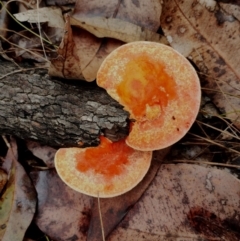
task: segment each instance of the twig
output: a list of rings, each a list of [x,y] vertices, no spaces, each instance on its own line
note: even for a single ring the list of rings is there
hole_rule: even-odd
[[[3,79],[8,76],[14,74],[27,71],[32,70],[39,69],[43,69],[47,67],[45,66],[40,66],[42,67],[38,67],[23,69],[21,69],[13,71],[2,76],[0,76],[0,80]]]
[[[205,161],[189,160],[174,160],[171,162],[180,163],[193,163],[202,164],[213,165],[227,167],[236,168],[240,168],[240,165],[227,164],[221,163],[209,162]]]
[[[101,210],[100,202],[99,193],[98,194],[98,206],[99,212],[100,222],[102,234],[102,237],[103,241],[105,241],[105,236],[103,224]]]

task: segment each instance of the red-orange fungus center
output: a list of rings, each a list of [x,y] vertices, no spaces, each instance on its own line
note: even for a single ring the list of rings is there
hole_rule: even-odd
[[[167,106],[169,101],[174,99],[177,97],[176,84],[173,78],[167,74],[164,68],[164,65],[156,61],[145,54],[140,56],[135,57],[127,63],[124,73],[123,79],[117,87],[117,92],[121,99],[123,103],[127,108],[132,113],[133,117],[138,118],[146,117],[148,119],[153,119],[157,118],[161,115],[164,114],[164,110]]]
[[[111,178],[116,175],[120,175],[125,170],[124,165],[128,164],[129,161],[128,158],[134,151],[133,149],[129,147],[125,144],[125,140],[121,140],[117,142],[112,142],[102,136],[100,138],[101,142],[99,146],[97,147],[86,149],[86,152],[76,154],[75,157],[77,161],[77,169],[82,172],[86,172],[92,169],[95,173],[102,174],[106,178]]]

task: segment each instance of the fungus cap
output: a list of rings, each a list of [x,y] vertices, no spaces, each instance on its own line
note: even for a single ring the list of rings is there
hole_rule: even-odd
[[[182,138],[190,128],[195,120],[199,110],[201,95],[200,82],[195,70],[186,58],[172,48],[159,43],[140,41],[126,44],[114,50],[103,62],[97,74],[97,84],[101,87],[105,88],[109,95],[120,103],[130,114],[130,118],[135,120],[131,125],[130,133],[125,142],[133,148],[139,150],[146,151],[162,149],[173,144]]]
[[[113,197],[124,193],[130,190],[140,182],[147,172],[150,166],[152,156],[152,152],[143,152],[135,150],[125,144],[125,139],[117,142],[112,142],[106,138],[100,137],[101,144],[97,147],[79,148],[62,148],[57,151],[55,157],[55,167],[61,179],[70,187],[75,190],[88,195],[96,197]]]

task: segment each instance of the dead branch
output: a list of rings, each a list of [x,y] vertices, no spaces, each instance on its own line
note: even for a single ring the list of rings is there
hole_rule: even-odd
[[[34,139],[53,146],[72,145],[70,146],[85,145],[97,145],[99,134],[103,133],[115,140],[122,138],[128,132],[127,123],[128,113],[123,110],[121,106],[108,95],[105,90],[101,89],[94,83],[88,83],[80,81],[64,81],[49,77],[46,69],[34,69],[26,71],[16,71],[16,66],[10,62],[0,61],[0,134],[9,134],[17,136],[24,139],[29,138]]]

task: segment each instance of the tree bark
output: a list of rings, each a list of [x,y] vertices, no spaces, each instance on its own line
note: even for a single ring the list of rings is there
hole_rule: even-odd
[[[34,69],[4,76],[16,70],[16,65],[0,60],[0,134],[9,134],[17,136],[23,139],[30,138],[52,146],[86,146],[97,145],[99,141],[98,136],[105,133],[110,139],[116,140],[121,138],[128,133],[128,128],[127,123],[128,113],[102,89],[97,86],[96,83],[88,83],[80,81],[68,82],[49,77],[46,69]]]

